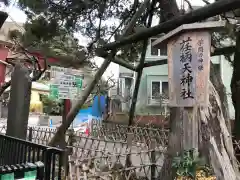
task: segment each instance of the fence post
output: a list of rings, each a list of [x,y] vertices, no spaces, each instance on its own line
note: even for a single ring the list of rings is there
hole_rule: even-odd
[[[128,133],[127,136],[127,148],[131,148],[132,144],[133,137],[133,133]],[[131,154],[127,154],[126,161],[126,166],[129,167],[132,165],[131,158]]]
[[[67,145],[64,152],[63,159],[63,161],[64,165],[63,163],[64,171],[64,176],[67,177],[69,173],[69,155],[71,155],[73,151],[72,149],[74,142],[74,132],[71,128],[71,130],[68,130],[66,134],[68,134],[69,138],[68,139]]]
[[[150,154],[151,162],[151,180],[154,180],[156,176],[156,151],[155,153],[156,144],[155,139],[152,139],[150,143],[150,150],[151,150]]]
[[[32,141],[33,135],[33,128],[31,127],[29,127],[29,133],[28,140],[31,141]]]
[[[51,148],[49,148],[45,150],[44,155],[44,160],[45,170],[44,179],[48,179],[50,180],[51,174],[51,170],[52,156]]]

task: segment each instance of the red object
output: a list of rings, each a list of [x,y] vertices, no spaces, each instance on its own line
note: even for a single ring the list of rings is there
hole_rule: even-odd
[[[90,133],[90,131],[89,126],[88,128],[87,126],[85,133],[88,137]]]
[[[5,81],[6,66],[6,65],[0,62],[0,85],[2,85]],[[7,55],[8,57],[8,52],[9,52],[8,48],[2,47],[0,49],[0,60],[2,61],[6,61]]]
[[[67,100],[64,100],[64,104],[65,102],[64,106],[66,114],[66,116],[69,112],[71,108],[71,101],[69,99],[65,99]]]
[[[30,52],[28,53],[36,57],[38,60],[41,67],[42,68],[44,68],[44,55],[43,57],[40,53],[34,52]],[[50,63],[54,63],[58,62],[58,60],[54,58],[47,58],[47,62]]]

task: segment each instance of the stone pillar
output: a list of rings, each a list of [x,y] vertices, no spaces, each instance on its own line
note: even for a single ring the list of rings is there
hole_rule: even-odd
[[[14,71],[12,74],[11,81],[10,100],[8,106],[8,110],[7,129],[6,134],[10,136],[17,137],[17,138],[26,139],[29,114],[30,101],[31,95],[31,80],[27,68],[20,64],[16,64]]]

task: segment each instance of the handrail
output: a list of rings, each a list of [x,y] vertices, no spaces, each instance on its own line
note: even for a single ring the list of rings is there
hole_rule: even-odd
[[[53,147],[45,145],[38,144],[30,141],[21,139],[19,138],[13,137],[6,135],[0,134],[0,138],[2,137],[16,141],[20,142],[24,144],[29,144],[34,146],[37,147],[45,149],[53,149],[57,151],[63,151],[62,149],[55,147]]]

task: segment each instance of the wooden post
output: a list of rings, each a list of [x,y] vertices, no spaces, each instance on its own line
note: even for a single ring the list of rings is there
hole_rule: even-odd
[[[31,127],[29,127],[29,130],[28,141],[32,141],[33,139],[33,128]]]
[[[151,143],[150,145],[151,155],[150,153],[151,163],[151,180],[157,179],[156,178],[156,154],[155,150],[156,146],[156,142],[155,139],[152,139],[150,143]]]
[[[207,107],[209,100],[208,84],[210,71],[210,58],[211,36],[208,30],[211,29],[221,29],[225,23],[221,22],[205,22],[203,23],[198,23],[183,25],[160,38],[153,43],[154,46],[159,47],[164,43],[168,43],[168,66],[169,88],[169,106],[173,108],[177,107],[182,109],[181,116],[176,117],[181,131],[181,137],[177,138],[179,140],[180,148],[174,151],[179,151],[194,149],[198,151],[199,138],[198,135],[198,107]],[[175,156],[176,152],[172,152],[172,155]]]
[[[21,65],[22,64],[17,64],[11,77],[11,81],[10,100],[8,106],[8,111],[7,128],[6,135],[7,135],[15,137],[26,140],[27,134],[27,129],[29,116],[29,112],[31,93],[31,87],[32,83],[27,68]]]
[[[67,146],[68,145],[65,140],[65,134],[62,134],[63,138],[62,136],[62,141],[65,141],[62,143],[66,145],[66,147],[64,147],[65,151],[63,157],[64,174],[65,177],[67,177],[69,172],[69,164],[68,162],[69,150]],[[62,119],[62,123],[63,125],[66,121],[67,114],[68,114],[71,108],[71,101],[68,99],[64,99],[63,102],[64,100],[63,109]],[[69,136],[70,139],[69,139],[70,143],[72,141],[72,137],[73,136]]]
[[[197,150],[198,150],[198,124],[197,113],[198,109],[195,105],[195,107],[188,107],[184,108],[183,115],[183,127],[182,125],[184,132],[183,130],[183,135],[181,141],[182,141],[183,149],[184,150],[189,150],[193,148]]]
[[[132,144],[133,137],[133,133],[127,133],[127,148],[131,148]],[[131,159],[131,154],[127,154],[126,161],[126,167],[131,167],[132,164]]]

